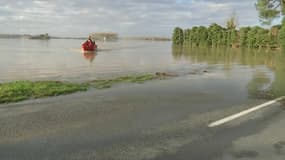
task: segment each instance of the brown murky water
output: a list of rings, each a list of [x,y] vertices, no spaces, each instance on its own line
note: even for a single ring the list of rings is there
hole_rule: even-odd
[[[82,54],[79,47],[83,40],[57,40],[53,39],[48,41],[29,40],[21,39],[0,39],[0,52],[1,56],[0,63],[0,82],[20,80],[51,80],[82,81],[93,80],[99,78],[104,78],[115,77],[130,74],[136,74],[160,72],[169,72],[178,73],[184,75],[201,73],[206,70],[225,75],[227,77],[238,76],[239,81],[235,82],[228,78],[229,83],[245,83],[251,95],[261,98],[277,96],[278,95],[284,95],[285,91],[285,54],[280,53],[280,51],[259,51],[235,49],[200,48],[196,48],[188,46],[181,47],[177,46],[172,47],[170,42],[134,41],[98,42],[100,50],[95,54]]]
[[[229,149],[228,156],[236,158],[243,157],[260,157],[262,152],[246,149],[234,151],[233,141],[252,135],[257,135],[270,124],[275,124],[276,120],[284,119],[284,113],[280,107],[272,107],[267,110],[245,117],[239,122],[228,125],[229,129],[210,130],[206,127],[208,123],[264,102],[273,98],[285,95],[285,54],[278,52],[260,52],[248,50],[218,49],[182,47],[172,47],[170,42],[123,41],[108,43],[99,43],[101,50],[97,55],[85,55],[80,52],[80,40],[60,40],[40,41],[18,40],[0,40],[0,82],[26,79],[33,80],[58,80],[79,81],[130,74],[161,72],[169,72],[181,75],[169,80],[153,81],[142,84],[124,85],[104,90],[97,90],[65,96],[35,100],[0,106],[0,159],[15,160],[29,160],[48,159],[59,160],[82,159],[86,160],[91,159],[105,160],[116,159],[120,160],[161,159],[213,159],[221,157],[223,152]],[[274,144],[285,139],[278,136],[267,137],[256,140],[252,140],[250,144],[272,138]],[[17,48],[12,47],[14,43],[18,44]],[[282,129],[283,124],[280,120],[281,127],[276,127]],[[282,130],[275,133],[283,133]]]
[[[108,42],[107,43],[99,42],[98,43],[100,50],[97,55],[91,54],[82,54],[80,47],[83,40],[51,40],[47,41],[27,40],[21,40],[17,39],[13,40],[7,39],[0,39],[0,52],[1,56],[0,63],[0,81],[26,80],[51,79],[74,81],[83,81],[93,79],[130,74],[147,73],[158,71],[177,70],[184,68],[188,62],[184,61],[176,61],[172,56],[170,42],[158,42],[130,41]]]

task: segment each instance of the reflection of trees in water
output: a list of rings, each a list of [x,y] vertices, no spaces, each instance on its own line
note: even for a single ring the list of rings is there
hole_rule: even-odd
[[[252,79],[248,84],[247,89],[248,87],[248,92],[250,96],[250,97],[254,98],[263,99],[271,99],[273,96],[271,90],[271,81],[267,74],[262,72],[258,72],[254,74]]]
[[[183,55],[183,47],[185,46],[179,45],[173,45],[172,48],[172,54],[174,58],[174,59],[178,60],[182,59]]]
[[[231,69],[234,64],[244,65],[249,66],[253,68],[259,65],[263,65],[267,67],[274,73],[273,83],[270,79],[266,74],[256,73],[251,81],[248,85],[248,91],[251,96],[257,98],[264,98],[268,99],[285,95],[285,53],[281,53],[280,51],[270,51],[264,52],[256,50],[246,49],[219,48],[212,48],[204,47],[206,48],[187,46],[173,46],[172,51],[173,57],[177,60],[184,59],[188,60],[193,63],[206,63],[210,65],[213,64],[223,64],[225,69]],[[262,88],[266,85],[271,86],[266,89]]]
[[[272,53],[273,52],[261,52],[257,50],[247,49],[239,49],[220,47],[222,48],[214,47],[193,47],[189,45],[184,45],[186,46],[173,46],[172,50],[173,56],[176,60],[183,59],[187,59],[194,63],[220,64],[224,64],[230,66],[234,64],[249,65],[253,67],[257,65],[265,65],[274,67],[273,66],[273,61],[276,56],[276,52]]]
[[[282,54],[276,57],[276,63],[274,67],[275,77],[275,79],[272,85],[272,89],[273,93],[276,97],[279,96],[284,96],[285,94],[285,53]]]
[[[283,100],[280,102],[282,105],[281,107],[284,111],[285,109],[285,100]]]
[[[266,75],[263,76],[263,79],[258,76],[254,76],[250,83],[248,84],[249,94],[254,97],[257,98],[261,98],[270,99],[279,97],[285,95],[285,53],[272,53],[263,58],[263,63],[259,65],[265,65],[272,70],[274,74],[274,78],[272,84],[269,77],[266,78]],[[269,87],[265,90],[264,91],[263,85],[268,85]]]
[[[238,54],[237,55],[238,50],[236,49],[232,49],[223,47],[219,48],[215,47],[193,47],[190,45],[188,45],[183,46],[179,46],[181,47],[175,46],[173,48],[173,57],[178,60],[181,59],[185,59],[190,61],[193,63],[206,63],[210,65],[213,64],[224,64],[224,67],[227,69],[231,68],[232,64],[236,61]]]

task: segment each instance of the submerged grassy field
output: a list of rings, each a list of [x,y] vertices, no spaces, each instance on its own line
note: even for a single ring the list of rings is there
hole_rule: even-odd
[[[17,82],[13,82],[0,84],[0,103],[7,103],[20,101],[28,99],[45,97],[50,96],[54,96],[67,94],[72,93],[79,91],[84,91],[88,90],[86,85],[70,83],[65,82],[45,81],[32,82],[30,81],[15,81]]]
[[[34,99],[38,98],[54,96],[63,95],[69,94],[82,91],[87,91],[89,88],[104,89],[112,87],[112,85],[119,83],[143,83],[146,81],[164,78],[155,74],[145,74],[147,75],[131,76],[127,76],[104,80],[96,80],[83,83],[72,83],[68,82],[50,81],[38,81],[34,82],[30,81],[20,81],[5,83],[0,84],[0,103],[9,103],[21,101],[29,99]]]
[[[117,83],[144,83],[146,81],[153,80],[159,78],[155,75],[151,74],[145,74],[147,75],[133,76],[127,76],[115,78],[114,79],[98,80],[90,81],[86,83],[85,84],[95,88],[98,89],[111,88],[112,86],[113,85]]]

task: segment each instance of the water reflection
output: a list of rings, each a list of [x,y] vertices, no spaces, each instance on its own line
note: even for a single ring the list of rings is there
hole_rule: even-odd
[[[271,89],[272,83],[270,78],[266,73],[262,72],[258,72],[254,74],[252,80],[248,83],[248,87],[247,85],[249,95],[253,98],[266,99],[270,99],[274,97],[271,91]]]
[[[246,49],[217,48],[201,48],[189,46],[172,46],[172,53],[173,57],[177,60],[184,59],[191,61],[193,63],[207,63],[208,65],[215,64],[220,64],[224,66],[224,69],[231,70],[235,65],[249,66],[253,68],[260,66],[264,66],[270,70],[274,74],[271,76],[266,70],[259,71],[255,70],[256,73],[254,73],[252,79],[248,84],[248,92],[250,96],[255,98],[270,99],[278,97],[285,95],[285,54],[280,51],[267,51],[265,52],[256,50]]]
[[[82,52],[84,58],[91,63],[92,63],[97,55],[97,53],[95,52]]]

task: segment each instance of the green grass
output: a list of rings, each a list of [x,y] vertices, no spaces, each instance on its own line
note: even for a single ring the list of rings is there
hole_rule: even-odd
[[[5,83],[0,84],[0,103],[9,103],[21,101],[29,99],[34,99],[38,98],[56,96],[60,95],[64,95],[81,91],[85,91],[91,88],[102,89],[111,88],[113,84],[124,83],[143,83],[146,81],[157,79],[163,79],[163,76],[158,76],[154,74],[145,74],[147,75],[132,76],[128,76],[120,77],[112,79],[90,81],[82,84],[78,83],[74,83],[54,81],[38,81],[34,82],[30,81],[20,81]]]
[[[13,82],[0,84],[0,103],[5,103],[16,102],[28,99],[35,98],[39,98],[51,96],[56,96],[61,95],[68,94],[80,91],[85,91],[89,88],[86,85],[70,83],[65,82],[49,81],[40,81],[36,82],[26,81],[15,81],[17,82]]]

